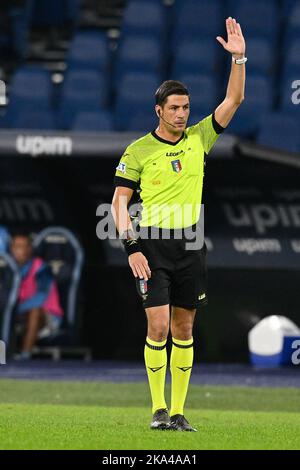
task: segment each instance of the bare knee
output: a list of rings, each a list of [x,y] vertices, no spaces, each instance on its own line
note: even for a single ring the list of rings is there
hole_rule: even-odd
[[[169,330],[169,321],[163,318],[158,318],[156,319],[148,322],[148,337],[154,341],[160,342],[165,340],[167,338]]]
[[[194,310],[189,310],[175,307],[172,311],[171,331],[173,338],[184,341],[190,340],[193,334],[193,329],[194,319],[196,311]]]
[[[154,341],[159,342],[161,342],[167,339],[168,333],[168,326],[166,325],[149,325],[148,328],[148,337]]]
[[[154,341],[161,342],[167,339],[168,334],[169,330],[169,306],[164,306],[160,307],[151,308],[147,309],[146,312],[148,320],[148,331],[147,333],[149,338]]]
[[[171,333],[172,333],[172,337],[177,339],[179,340],[186,341],[190,339],[192,337],[193,331],[192,325],[182,324],[183,323],[173,324],[172,326]]]

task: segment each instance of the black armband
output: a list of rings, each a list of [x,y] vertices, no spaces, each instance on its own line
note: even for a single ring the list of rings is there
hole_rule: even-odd
[[[126,230],[120,237],[121,240],[125,250],[128,256],[137,252],[141,252],[141,245],[139,239],[136,238],[132,230]]]

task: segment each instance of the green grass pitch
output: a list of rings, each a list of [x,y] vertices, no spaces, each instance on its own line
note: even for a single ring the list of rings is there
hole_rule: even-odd
[[[150,431],[149,426],[151,416],[149,391],[147,383],[123,383],[40,381],[11,380],[1,379],[0,384],[0,449],[53,449],[166,450],[237,449],[300,449],[300,389],[290,388],[262,388],[195,386],[190,386],[186,407],[186,416],[194,426],[198,428],[198,433],[183,433],[168,431]],[[170,389],[167,385],[167,395],[169,399]]]

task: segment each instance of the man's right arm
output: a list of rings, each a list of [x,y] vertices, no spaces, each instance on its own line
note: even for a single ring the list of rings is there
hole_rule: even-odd
[[[146,258],[140,250],[139,242],[135,237],[134,232],[128,211],[128,205],[132,197],[134,190],[128,187],[117,186],[115,190],[112,202],[112,214],[119,234],[127,250],[129,264],[135,277],[143,278],[147,281],[150,276],[151,278],[151,272]]]
[[[130,230],[133,231],[133,229],[129,215],[128,210],[128,205],[132,197],[134,190],[128,187],[117,186],[115,190],[112,202],[112,212],[115,223],[121,238],[125,232]]]

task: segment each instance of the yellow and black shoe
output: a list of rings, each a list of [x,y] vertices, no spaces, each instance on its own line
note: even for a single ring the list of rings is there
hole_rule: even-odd
[[[178,431],[182,431],[197,432],[197,429],[193,428],[188,422],[184,416],[180,414],[179,414],[172,416],[170,419],[170,425],[169,429],[171,430]]]
[[[150,427],[151,429],[158,430],[164,430],[169,429],[170,425],[170,419],[169,414],[167,409],[158,409],[153,415],[152,421]]]

